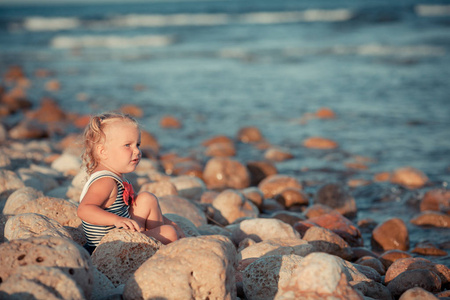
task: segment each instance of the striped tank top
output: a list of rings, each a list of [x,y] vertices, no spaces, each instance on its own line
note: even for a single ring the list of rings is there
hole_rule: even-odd
[[[122,217],[130,218],[128,207],[125,203],[123,199],[123,193],[124,189],[123,182],[121,178],[115,174],[109,171],[104,170],[96,172],[91,175],[86,183],[80,196],[80,203],[87,192],[91,184],[97,180],[101,178],[107,177],[111,177],[116,180],[117,186],[117,196],[115,201],[112,205],[104,210],[115,214]],[[82,220],[82,227],[87,241],[87,245],[94,247],[98,246],[101,239],[110,231],[116,227],[114,225],[108,226],[91,224]]]

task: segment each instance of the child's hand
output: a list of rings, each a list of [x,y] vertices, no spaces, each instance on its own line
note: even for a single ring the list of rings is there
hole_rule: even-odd
[[[142,230],[137,223],[137,222],[131,219],[127,218],[123,218],[119,219],[114,225],[116,228],[121,228],[134,231],[141,232],[142,232]]]

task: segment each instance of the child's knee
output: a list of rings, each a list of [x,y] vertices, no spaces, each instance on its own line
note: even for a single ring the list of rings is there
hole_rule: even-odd
[[[153,194],[145,191],[138,193],[136,200],[136,204],[144,204],[152,206],[152,207],[157,206],[159,205],[157,197]]]

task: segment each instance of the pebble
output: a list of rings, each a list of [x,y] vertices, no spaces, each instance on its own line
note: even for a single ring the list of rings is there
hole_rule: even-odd
[[[380,224],[373,230],[371,238],[371,242],[372,248],[376,251],[383,251],[396,249],[406,251],[409,249],[409,234],[408,230],[404,221],[398,218],[392,218]]]
[[[248,187],[250,184],[250,175],[246,167],[242,164],[236,160],[228,158],[211,158],[206,164],[203,173],[203,178],[206,185],[208,189],[217,190],[222,190],[230,188],[233,189],[242,189]]]
[[[275,174],[267,177],[259,183],[258,187],[263,193],[265,198],[271,198],[278,194],[282,193],[286,188],[293,188],[302,189],[302,185],[295,177],[287,175],[279,174]]]
[[[420,188],[424,186],[428,181],[427,176],[421,171],[411,167],[403,167],[394,171],[391,175],[390,180],[392,183],[401,185],[411,189]]]

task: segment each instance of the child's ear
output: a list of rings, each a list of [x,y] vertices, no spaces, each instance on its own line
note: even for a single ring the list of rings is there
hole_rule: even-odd
[[[100,144],[96,146],[96,150],[98,157],[102,159],[103,160],[107,158],[106,151],[104,145]]]

